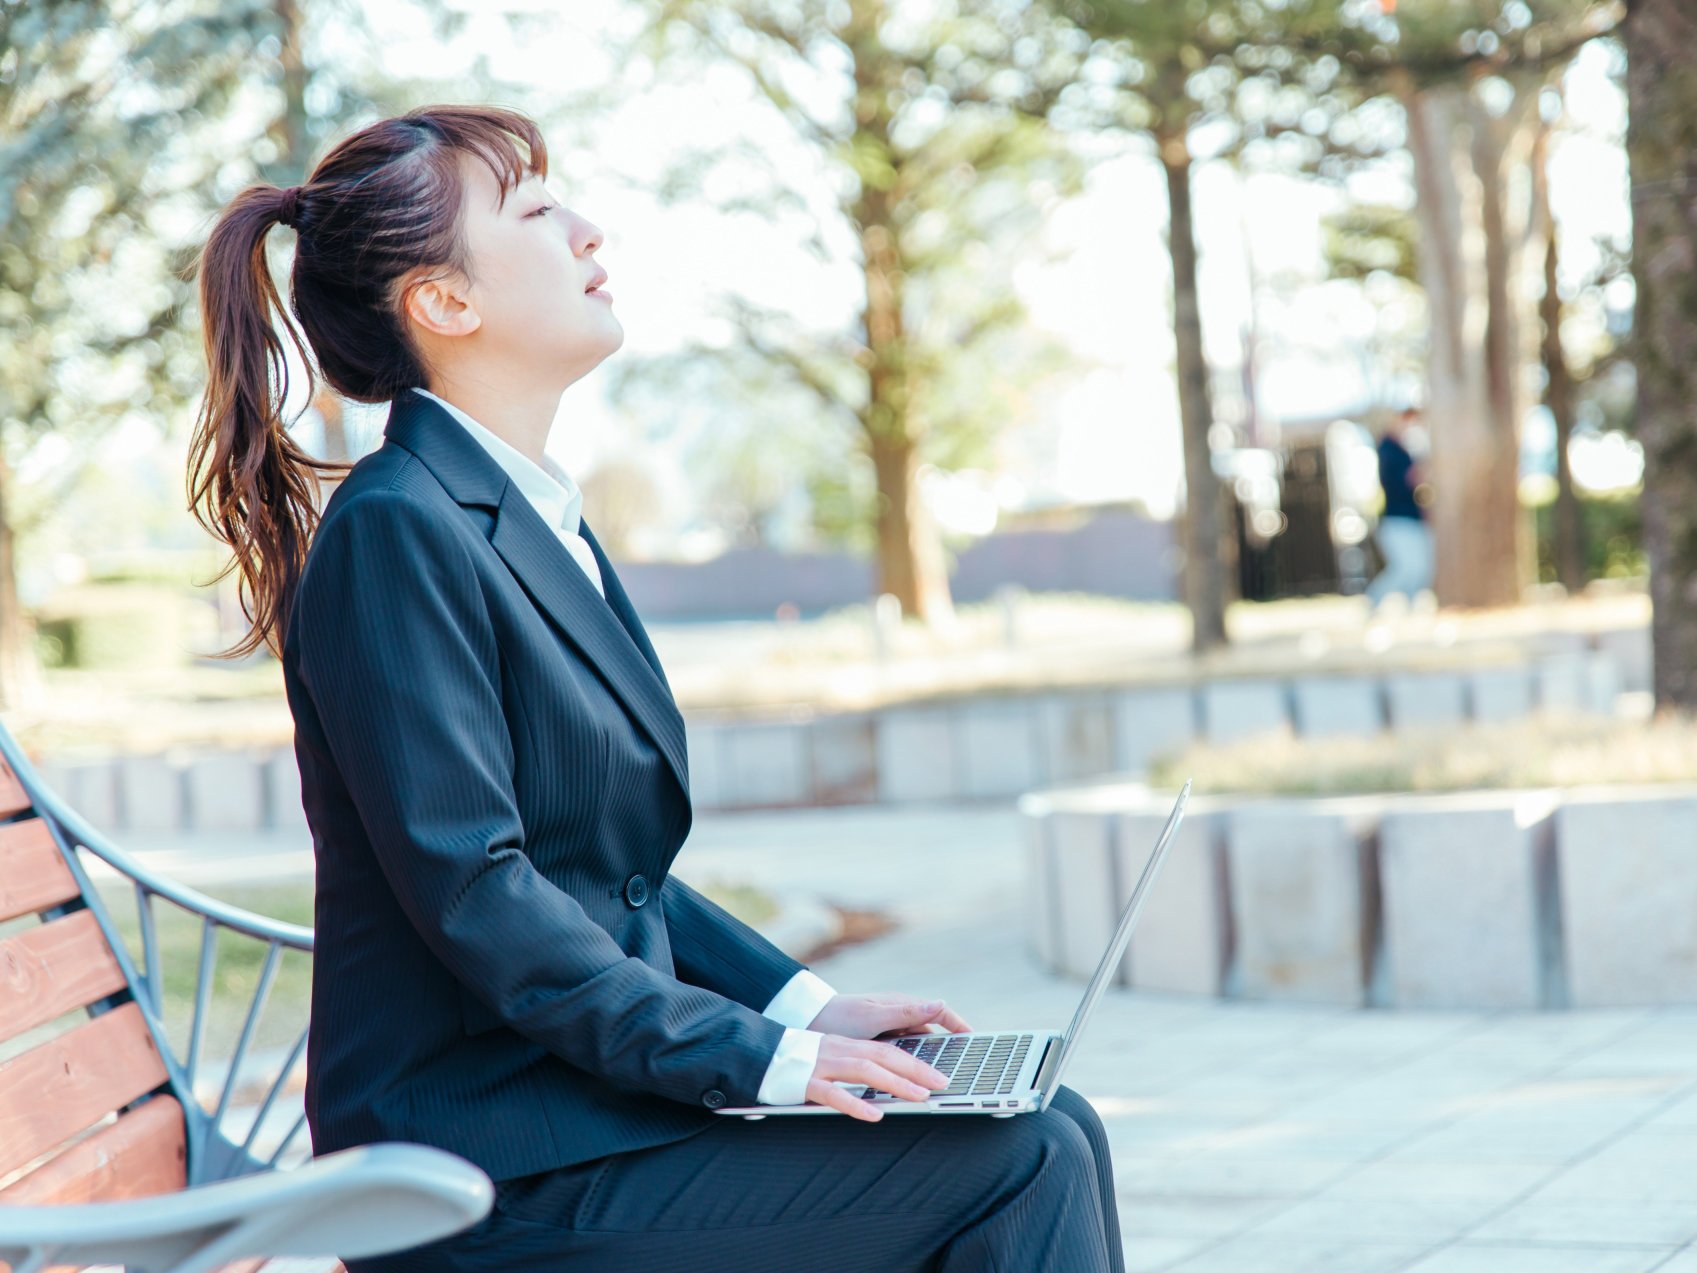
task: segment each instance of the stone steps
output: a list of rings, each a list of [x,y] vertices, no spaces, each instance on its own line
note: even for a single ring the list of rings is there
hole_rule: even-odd
[[[1431,1009],[1512,1009],[1697,1004],[1697,787],[1673,786],[1297,799],[1195,797],[1117,975],[1120,985],[1266,1001]],[[1020,802],[1028,833],[1027,943],[1044,965],[1075,978],[1092,974],[1130,889],[1169,814],[1171,795],[1126,783],[1030,795]]]

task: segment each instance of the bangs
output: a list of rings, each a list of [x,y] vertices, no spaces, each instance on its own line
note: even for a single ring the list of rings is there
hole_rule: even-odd
[[[487,167],[499,185],[501,202],[529,176],[548,177],[547,145],[535,123],[519,112],[497,107],[467,106],[432,106],[405,115],[406,121],[430,131],[450,150],[474,156]]]

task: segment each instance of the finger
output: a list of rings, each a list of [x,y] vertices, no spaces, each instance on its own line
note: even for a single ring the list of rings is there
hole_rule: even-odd
[[[952,1010],[946,1007],[935,1019],[935,1023],[950,1033],[971,1033],[971,1028],[965,1020]]]
[[[923,1101],[934,1091],[948,1085],[940,1074],[889,1045],[865,1043],[843,1056],[827,1061],[823,1057],[815,1074],[816,1078],[859,1084],[875,1090],[886,1091],[904,1100]]]
[[[904,1051],[887,1044],[875,1044],[878,1050],[870,1059],[879,1067],[899,1076],[908,1083],[927,1089],[926,1093],[944,1088],[948,1083],[947,1077],[927,1063]],[[897,1089],[887,1089],[899,1095],[905,1094]],[[925,1099],[921,1096],[908,1099]]]
[[[934,1027],[950,1033],[970,1033],[970,1028],[960,1016],[949,1009],[945,1001],[939,999],[926,1001],[912,1001],[912,1006],[919,1014],[919,1027],[906,1029],[898,1032],[906,1034],[929,1032]]]
[[[850,1081],[859,1082],[875,1090],[886,1091],[902,1099],[921,1102],[948,1084],[941,1075],[930,1067],[913,1060],[897,1049],[888,1049],[896,1054],[895,1059],[877,1058],[862,1058],[855,1063]]]
[[[899,1035],[924,1032],[928,1024],[944,1006],[941,1000],[925,1001],[906,996],[892,996],[890,1001],[870,1004],[874,1028],[870,1033]]]
[[[816,1078],[809,1082],[806,1091],[807,1098],[810,1102],[828,1106],[857,1119],[872,1122],[881,1121],[884,1113],[871,1103],[857,1098],[835,1083]]]

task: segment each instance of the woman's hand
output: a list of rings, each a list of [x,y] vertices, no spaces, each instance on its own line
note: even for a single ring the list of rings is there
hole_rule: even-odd
[[[838,994],[821,1009],[808,1028],[824,1033],[859,1039],[927,1033],[933,1024],[950,1033],[968,1032],[971,1028],[941,1000],[926,1001],[899,992],[850,995]]]
[[[807,1101],[829,1106],[864,1121],[880,1121],[884,1111],[837,1085],[839,1081],[863,1085],[908,1100],[921,1101],[948,1085],[943,1074],[898,1047],[878,1041],[878,1037],[928,1033],[936,1026],[947,1032],[965,1032],[971,1028],[941,1000],[926,1001],[900,993],[837,995],[818,1012],[809,1028],[824,1034],[817,1063],[806,1090]]]
[[[863,1121],[880,1121],[884,1113],[877,1106],[854,1095],[838,1081],[859,1084],[911,1101],[921,1101],[947,1086],[947,1079],[936,1069],[891,1044],[826,1033],[821,1043],[818,1058],[805,1092],[808,1102],[829,1106]]]

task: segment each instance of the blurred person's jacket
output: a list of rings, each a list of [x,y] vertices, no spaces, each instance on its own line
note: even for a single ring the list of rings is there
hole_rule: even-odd
[[[1377,444],[1379,478],[1384,494],[1384,508],[1381,516],[1424,520],[1424,513],[1415,496],[1417,484],[1414,478],[1415,461],[1401,441],[1388,433]]]

